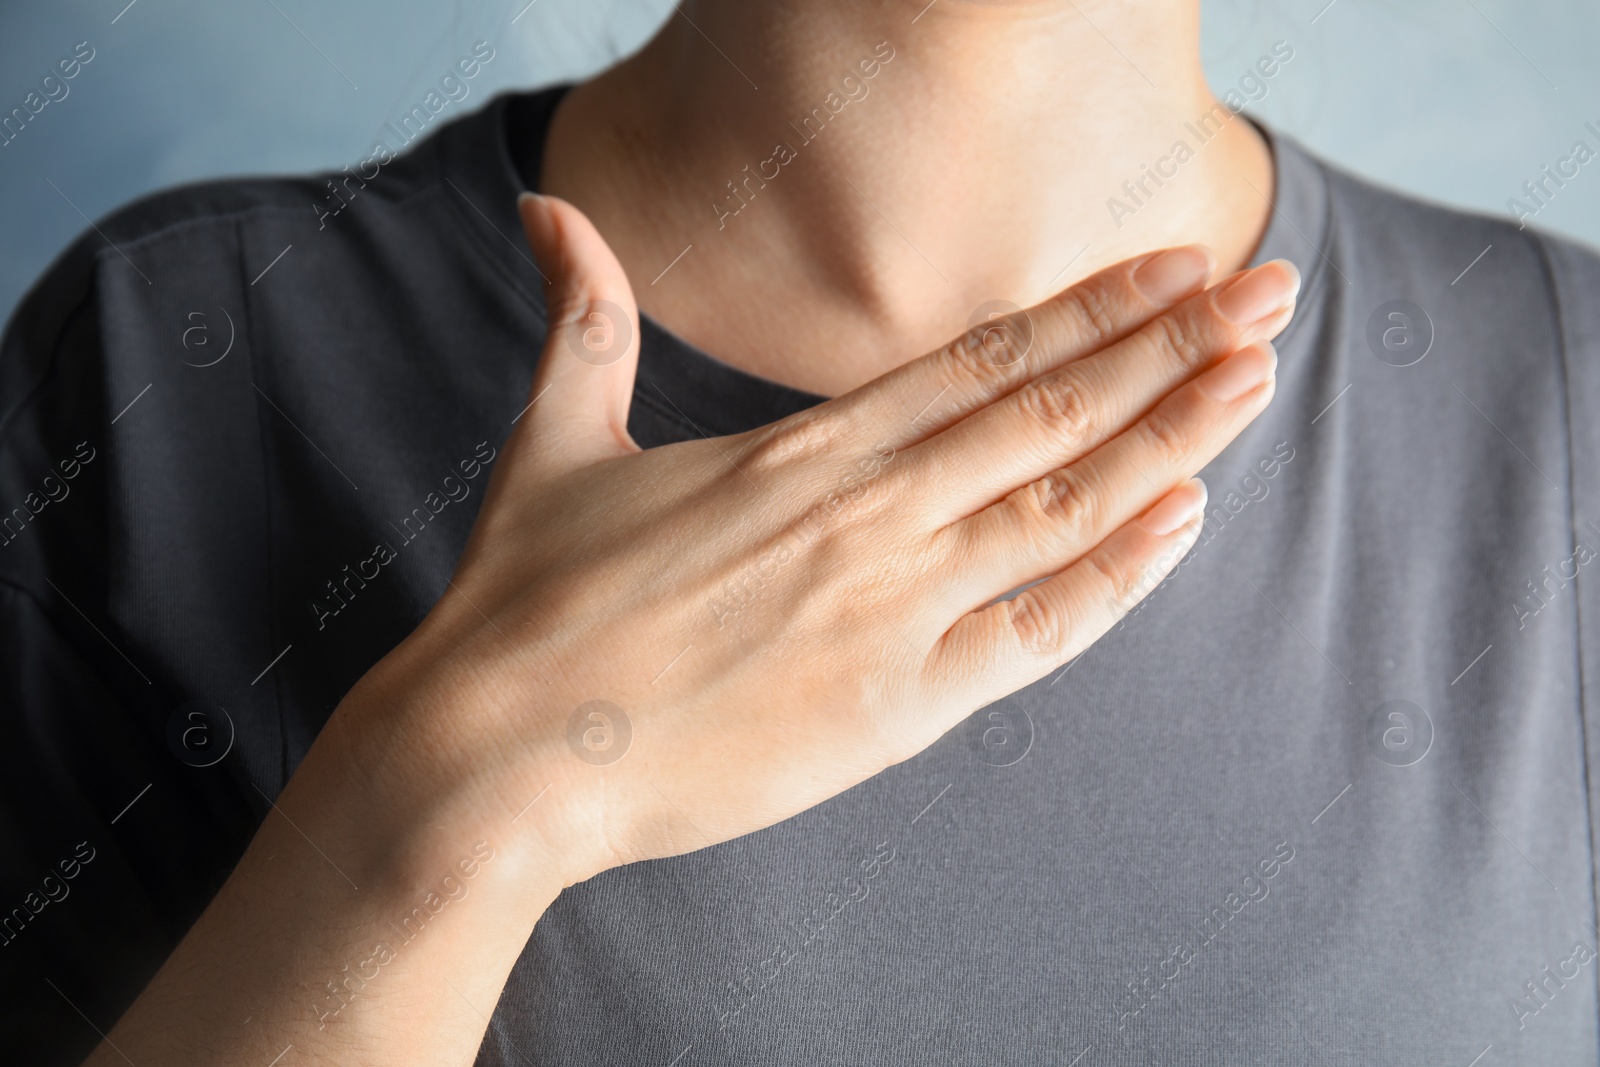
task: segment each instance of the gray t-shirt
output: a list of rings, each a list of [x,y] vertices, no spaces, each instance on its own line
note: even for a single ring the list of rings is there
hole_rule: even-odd
[[[495,1012],[480,1065],[957,1064],[1566,1065],[1598,1062],[1592,759],[1600,756],[1600,587],[1590,570],[1600,549],[1600,259],[1568,243],[1375,189],[1275,136],[1279,192],[1259,259],[1290,257],[1306,275],[1298,316],[1282,338],[1277,400],[1207,471],[1211,514],[1199,546],[1126,622],[1051,678],[978,713],[923,754],[782,825],[692,855],[614,870],[565,892],[539,924]],[[71,891],[0,935],[0,1029],[36,1062],[65,1062],[95,1037],[42,979],[46,975],[105,1029],[211,894],[276,792],[347,687],[412,628],[440,594],[470,527],[493,456],[525,396],[544,316],[512,203],[537,159],[554,92],[501,98],[385,166],[332,218],[323,178],[209,185],[144,201],[104,223],[60,260],[11,321],[0,360],[0,504],[23,500],[75,454],[75,488],[0,534],[0,683],[0,906],[21,900],[82,840],[94,850]],[[818,399],[730,369],[647,322],[631,429],[645,446],[761,425]],[[183,732],[189,710],[226,707],[229,754],[206,767]]]

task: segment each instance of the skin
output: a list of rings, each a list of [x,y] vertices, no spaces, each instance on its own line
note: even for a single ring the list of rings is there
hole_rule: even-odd
[[[559,198],[525,197],[519,204],[530,245],[546,277],[551,324],[526,413],[507,442],[450,589],[417,630],[361,679],[335,711],[219,895],[88,1063],[227,1064],[300,1063],[471,1064],[506,978],[542,913],[562,889],[618,865],[691,851],[772,825],[918,753],[976,709],[1040,678],[1090,645],[1172,569],[1197,536],[1205,491],[1192,477],[1266,407],[1274,390],[1272,338],[1291,318],[1299,274],[1280,261],[1205,288],[1218,266],[1241,263],[1260,236],[1260,213],[1212,202],[1209,178],[1171,189],[1172,236],[1211,242],[1114,264],[1049,299],[1045,274],[1071,229],[1056,191],[995,204],[982,187],[1005,172],[953,157],[923,189],[896,163],[873,172],[902,191],[883,197],[912,226],[945,211],[935,253],[962,269],[930,285],[895,244],[849,208],[798,234],[810,186],[773,183],[773,212],[738,220],[787,255],[754,272],[730,243],[710,248],[686,276],[708,309],[719,278],[771,293],[767,310],[796,331],[779,338],[763,320],[709,317],[687,293],[652,292],[663,319],[748,367],[841,396],[754,433],[639,451],[625,431],[640,334],[632,285],[677,240],[671,205],[723,162],[681,161],[682,179],[662,179],[660,216],[628,225],[621,209],[639,175],[615,159],[571,148],[579,115],[615,129],[644,97],[708,99],[729,88],[716,63],[679,63],[653,89],[640,68],[564,108],[546,172],[587,190],[587,214]],[[1087,49],[1082,27],[1050,4],[964,5],[946,0],[917,23],[927,43],[916,78],[959,87],[977,46],[1057,32],[1060,46]],[[858,29],[846,4],[791,3],[761,69],[763,104],[782,114],[816,94],[805,71],[818,55],[855,56]],[[776,11],[732,1],[693,7],[695,22],[751,44]],[[958,93],[938,99],[935,141],[984,116],[993,101]],[[606,763],[606,722],[581,718],[603,699],[632,727],[625,755]],[[1007,64],[1020,107],[1064,90],[1023,63]],[[910,161],[926,147],[903,124],[858,149]],[[962,332],[973,307],[999,291],[1030,311]],[[1190,45],[1190,23],[1142,13],[1151,63],[1162,26]],[[630,319],[629,345],[610,344],[599,314]],[[810,61],[793,26],[815,16]],[[693,46],[669,23],[663,55]],[[898,3],[859,5],[874,17],[906,15]],[[1062,185],[1097,187],[1068,168]],[[731,108],[729,128],[760,113]],[[870,320],[872,345],[851,332]]]
[[[1191,134],[1183,126],[1221,107],[1207,86],[1199,57],[1199,0],[912,0],[810,0],[749,3],[691,0],[640,53],[571,92],[555,114],[539,188],[573,202],[593,220],[639,288],[642,310],[681,337],[742,369],[823,395],[839,396],[966,330],[975,309],[997,298],[1028,308],[1101,268],[1153,249],[1198,241],[1214,248],[1223,274],[1247,264],[1267,223],[1274,186],[1270,151],[1248,120],[1229,120],[1138,213],[1116,225],[1106,201]],[[756,172],[782,138],[798,155],[763,186],[743,186],[752,202],[720,228],[712,203],[730,204],[729,183]],[[791,126],[854,74],[867,95],[850,103],[807,145]],[[866,80],[857,67],[887,41],[895,57]],[[655,281],[691,242],[693,249]]]

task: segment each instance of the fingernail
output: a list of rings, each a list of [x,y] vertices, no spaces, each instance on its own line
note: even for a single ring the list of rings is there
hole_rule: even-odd
[[[1259,342],[1236,352],[1200,376],[1195,382],[1201,391],[1220,403],[1230,403],[1246,395],[1271,377],[1277,365],[1276,349],[1268,342]]]
[[[1300,288],[1301,280],[1298,270],[1289,261],[1280,259],[1272,261],[1254,269],[1234,281],[1216,296],[1215,301],[1218,312],[1235,324],[1253,323],[1281,309],[1294,299]]]
[[[517,198],[517,204],[520,214],[522,210],[531,205],[538,207],[540,216],[548,215],[548,207],[546,198],[532,191],[522,191]]]
[[[1137,521],[1152,535],[1163,537],[1168,536],[1182,528],[1203,511],[1208,498],[1207,488],[1201,479],[1194,478],[1171,492]]]
[[[1152,303],[1169,304],[1198,290],[1205,282],[1214,268],[1214,256],[1208,248],[1202,245],[1190,245],[1164,251],[1147,260],[1134,271],[1132,278],[1139,291]]]

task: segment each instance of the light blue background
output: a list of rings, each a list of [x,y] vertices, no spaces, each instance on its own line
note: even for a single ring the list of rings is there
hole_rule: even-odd
[[[6,3],[0,17],[0,113],[9,113],[75,43],[87,39],[97,52],[61,102],[49,104],[16,141],[0,150],[0,314],[7,315],[29,283],[90,219],[157,187],[218,175],[301,171],[356,162],[367,153],[380,126],[410,106],[479,38],[491,42],[499,54],[444,117],[463,114],[497,91],[583,76],[642,43],[671,9],[667,0],[522,0],[210,0],[62,0],[48,4]],[[1205,0],[1205,54],[1215,87],[1231,85],[1274,40],[1287,39],[1297,52],[1254,111],[1331,159],[1372,178],[1461,206],[1502,214],[1522,183],[1567,153],[1588,119],[1600,126],[1600,5],[1591,0],[1334,0]],[[1583,169],[1539,216],[1537,224],[1600,244],[1600,165],[1598,161]]]

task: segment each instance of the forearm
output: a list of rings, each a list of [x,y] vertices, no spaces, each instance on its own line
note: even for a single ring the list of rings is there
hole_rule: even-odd
[[[409,709],[388,708],[367,684],[346,700],[276,803],[225,887],[87,1064],[248,1064],[260,1067],[294,1046],[283,1064],[374,1062],[443,1065],[471,1063],[507,977],[539,916],[566,883],[539,823],[545,812],[517,813],[523,800],[496,795],[503,776],[478,772],[448,782],[451,742],[409,726]]]
[[[571,206],[524,197],[524,223],[552,285],[550,327],[525,418],[507,440],[451,587],[413,635],[357,684],[320,735],[223,891],[110,1037],[137,1064],[270,1064],[293,1044],[296,1063],[469,1064],[505,981],[541,913],[562,888],[612,866],[688,852],[773,825],[924,749],[977,707],[1038,679],[1082,652],[1171,570],[1199,534],[1205,490],[1191,479],[1271,400],[1277,356],[1266,342],[1290,317],[1299,274],[1276,261],[1197,294],[1214,262],[1202,249],[1178,249],[1109,269],[1032,315],[1050,343],[997,352],[988,327],[769,431],[640,452],[625,431],[637,355],[593,348],[592,317],[633,304],[625,277],[599,235]],[[904,414],[951,395],[926,424]],[[717,605],[731,591],[739,619]],[[102,1048],[95,1067],[123,1059]]]

